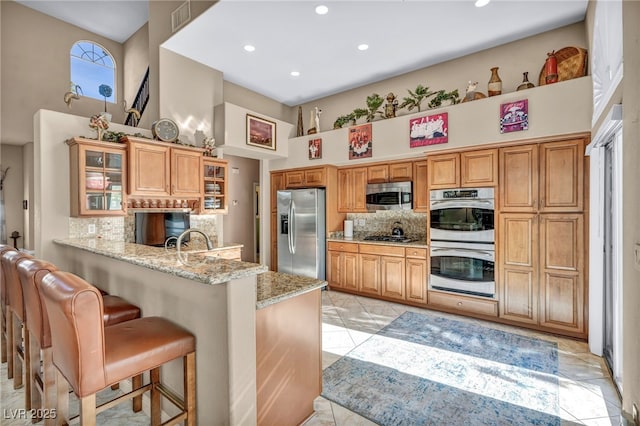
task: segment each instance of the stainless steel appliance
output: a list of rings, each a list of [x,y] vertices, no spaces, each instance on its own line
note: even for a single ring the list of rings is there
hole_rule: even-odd
[[[486,242],[493,243],[495,238],[494,231],[494,188],[464,188],[460,189],[432,190],[430,194],[430,239],[440,241],[457,241]]]
[[[430,288],[435,289],[488,297],[495,297],[495,277],[494,273],[495,261],[495,252],[493,244],[483,243],[467,243],[438,241],[430,243],[430,261],[431,265],[430,276]]]
[[[291,274],[305,276],[320,279],[325,279],[325,189],[308,189],[286,190],[277,191],[277,225],[278,271]]]
[[[407,182],[398,182],[374,184],[368,184],[366,190],[366,207],[368,211],[385,210],[412,210],[412,182]]]
[[[177,237],[186,230],[190,228],[190,216],[189,212],[135,212],[135,243],[162,247],[170,237]],[[189,242],[189,237],[188,235],[183,238],[183,242]]]
[[[494,188],[461,188],[457,189],[433,190],[430,194],[430,266],[429,288],[493,298],[496,292],[494,269],[495,268],[494,195]]]

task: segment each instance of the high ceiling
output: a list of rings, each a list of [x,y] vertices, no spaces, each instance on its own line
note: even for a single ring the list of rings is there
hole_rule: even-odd
[[[288,105],[293,106],[479,51],[584,20],[589,0],[492,0],[486,7],[474,7],[474,0],[436,0],[328,1],[317,0],[273,1],[222,0],[196,18],[164,43],[164,47],[223,72],[225,79]],[[119,34],[107,36],[117,41],[125,40],[147,20],[146,2],[140,1],[20,1],[24,4],[79,26],[90,19],[92,24],[88,29],[104,36],[107,30],[115,31],[116,23],[131,25],[128,29],[118,29]],[[328,5],[328,13],[319,16],[314,10],[320,4]],[[131,7],[125,14],[120,10],[114,18],[108,17],[117,8]],[[242,48],[248,43],[256,47],[251,54]],[[370,45],[367,51],[358,51],[357,46],[364,43]],[[298,71],[301,75],[293,77],[290,71]]]

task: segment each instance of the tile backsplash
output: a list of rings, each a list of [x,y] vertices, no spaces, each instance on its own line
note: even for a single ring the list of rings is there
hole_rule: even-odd
[[[391,234],[392,229],[396,221],[400,222],[406,236],[417,239],[422,238],[426,238],[427,213],[415,213],[412,211],[400,211],[395,210],[391,211],[379,211],[372,213],[347,213],[347,220],[353,220],[354,224],[354,233],[365,235],[378,234]]]

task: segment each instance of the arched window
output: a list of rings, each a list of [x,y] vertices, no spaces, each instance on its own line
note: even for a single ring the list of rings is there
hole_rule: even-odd
[[[79,86],[78,94],[100,100],[112,103],[116,103],[116,93],[115,62],[112,55],[103,47],[96,43],[88,41],[78,41],[72,47],[70,53],[70,71],[72,90]],[[99,88],[104,85],[109,86],[110,90],[103,88]]]

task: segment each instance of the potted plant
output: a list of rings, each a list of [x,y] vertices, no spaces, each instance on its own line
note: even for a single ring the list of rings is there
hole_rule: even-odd
[[[107,118],[107,120],[111,121],[111,116],[107,111],[107,98],[111,97],[112,93],[112,89],[109,85],[105,84],[101,84],[99,87],[99,92],[104,98],[104,111],[103,115]]]

